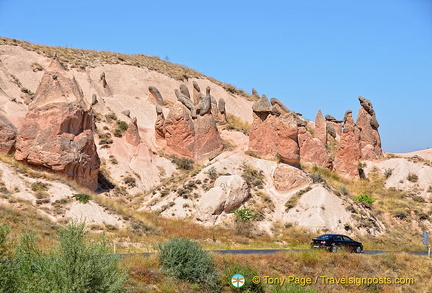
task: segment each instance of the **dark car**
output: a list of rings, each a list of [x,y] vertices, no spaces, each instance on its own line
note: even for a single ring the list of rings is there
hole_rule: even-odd
[[[363,249],[363,246],[361,242],[355,241],[349,237],[344,235],[338,234],[325,234],[311,240],[311,248],[324,248],[331,252],[335,252],[342,249],[348,250],[357,253],[361,253]]]

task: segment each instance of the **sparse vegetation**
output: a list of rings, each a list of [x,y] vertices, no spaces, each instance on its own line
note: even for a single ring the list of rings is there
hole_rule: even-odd
[[[354,201],[359,203],[364,204],[368,206],[370,206],[372,205],[374,201],[369,195],[365,194],[362,194],[354,198]]]
[[[171,162],[175,164],[179,169],[184,170],[192,170],[194,166],[194,161],[190,159],[182,157],[181,158],[174,156],[171,157]]]
[[[242,165],[243,172],[242,177],[246,182],[250,188],[254,188],[263,189],[265,183],[264,180],[264,174],[262,170],[259,170],[255,169],[249,165],[245,164]]]
[[[236,130],[242,132],[247,135],[249,134],[250,129],[251,125],[248,123],[241,120],[237,117],[231,114],[227,114],[227,126],[226,126],[228,130]]]
[[[75,195],[71,196],[81,203],[85,204],[88,203],[91,198],[91,196],[87,194],[83,193],[79,193],[77,194],[73,194]]]
[[[248,150],[244,151],[245,154],[255,158],[259,158],[259,157],[254,151],[250,150]]]
[[[123,180],[124,184],[125,184],[130,188],[136,187],[136,179],[134,177],[130,176],[126,176]]]
[[[409,181],[414,183],[418,181],[418,176],[415,174],[410,172],[407,176],[406,180],[407,179]]]
[[[388,168],[388,169],[385,170],[384,173],[385,178],[388,178],[392,175],[393,169]]]

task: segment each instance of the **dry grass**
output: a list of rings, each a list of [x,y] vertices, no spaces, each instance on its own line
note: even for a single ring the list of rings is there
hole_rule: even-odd
[[[231,114],[227,114],[227,126],[226,126],[228,130],[236,130],[242,132],[247,135],[248,135],[250,130],[251,124],[248,123],[241,120],[237,117]]]

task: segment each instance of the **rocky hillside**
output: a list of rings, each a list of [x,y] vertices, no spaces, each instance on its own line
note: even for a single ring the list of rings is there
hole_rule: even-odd
[[[15,199],[24,200],[53,221],[66,221],[73,218],[86,219],[96,224],[106,224],[122,229],[132,224],[131,218],[121,216],[121,209],[106,210],[103,205],[110,201],[136,211],[151,212],[166,218],[187,218],[202,224],[233,228],[238,214],[233,211],[248,211],[252,213],[258,233],[275,234],[278,227],[299,226],[314,230],[377,235],[389,234],[398,225],[417,232],[431,228],[432,165],[429,157],[420,154],[390,155],[382,152],[377,115],[368,99],[359,96],[360,110],[355,121],[349,109],[340,120],[329,114],[325,115],[318,109],[315,121],[307,120],[276,98],[269,99],[253,90],[251,95],[189,69],[153,57],[42,46],[0,38],[0,152],[4,154],[0,164],[3,199],[3,204],[15,206]],[[39,180],[17,171],[17,167],[50,174]],[[73,201],[73,195],[93,194],[101,200]]]

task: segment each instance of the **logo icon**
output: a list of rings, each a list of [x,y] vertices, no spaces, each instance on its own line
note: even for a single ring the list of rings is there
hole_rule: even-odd
[[[236,274],[232,276],[231,280],[231,284],[236,288],[240,288],[244,286],[245,284],[245,277],[243,275],[239,274]]]

